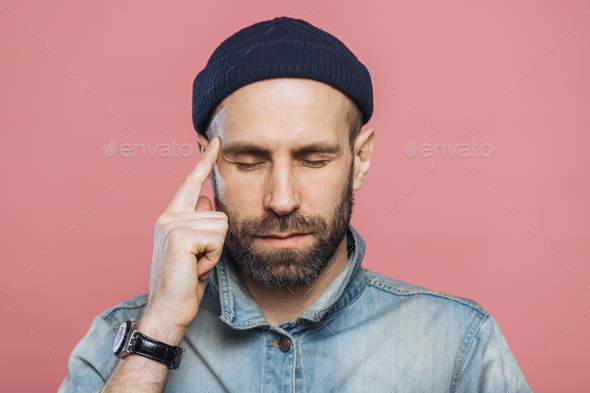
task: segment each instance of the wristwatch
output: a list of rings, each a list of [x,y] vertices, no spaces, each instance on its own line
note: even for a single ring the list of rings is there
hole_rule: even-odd
[[[123,358],[131,354],[138,354],[165,364],[169,369],[174,370],[178,369],[185,350],[178,346],[172,346],[149,337],[136,330],[137,325],[135,319],[132,318],[122,323],[116,335],[113,346],[114,355],[120,358]]]

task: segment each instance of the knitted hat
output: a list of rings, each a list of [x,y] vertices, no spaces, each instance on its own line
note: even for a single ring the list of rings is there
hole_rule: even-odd
[[[373,110],[373,92],[370,74],[367,69],[345,45],[335,37],[303,20],[283,16],[257,23],[242,29],[223,41],[212,54],[206,66],[196,77],[193,84],[192,107],[193,124],[196,131],[204,135],[209,118],[219,103],[236,90],[248,84],[262,80],[286,77],[312,79],[328,84],[344,93],[358,105],[363,115],[363,126],[371,118]]]

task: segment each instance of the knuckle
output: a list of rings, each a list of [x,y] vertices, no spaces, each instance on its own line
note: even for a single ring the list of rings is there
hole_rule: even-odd
[[[203,175],[202,174],[202,170],[197,170],[196,172],[186,178],[185,182],[185,186],[189,188],[193,193],[195,191],[194,190],[198,189],[200,185],[203,181],[202,179]]]
[[[217,233],[215,237],[216,237],[215,242],[218,246],[223,247],[225,240],[225,236],[221,234]]]
[[[172,245],[176,245],[185,243],[187,238],[189,237],[188,231],[186,228],[178,227],[179,228],[174,228],[169,231],[167,235],[168,242]]]
[[[162,228],[168,221],[164,214],[161,214],[163,215],[159,216],[157,220],[156,219],[155,227],[158,228]]]
[[[183,186],[187,188],[192,192],[192,191],[195,187],[194,188],[193,182],[190,176],[186,178],[183,183]]]
[[[228,222],[223,221],[223,224],[219,227],[220,229],[218,233],[220,233],[225,240],[226,235],[229,230],[229,227],[227,223]]]
[[[167,237],[174,229],[174,225],[173,222],[164,222],[159,228],[162,233]]]
[[[228,221],[228,217],[224,212],[220,211],[215,211],[214,214],[217,218],[220,218],[226,221]]]

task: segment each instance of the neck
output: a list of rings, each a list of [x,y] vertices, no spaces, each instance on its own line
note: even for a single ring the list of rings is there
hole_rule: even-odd
[[[298,288],[285,288],[269,287],[259,282],[254,280],[237,264],[236,268],[254,300],[258,305],[268,322],[273,326],[278,327],[281,322],[296,320],[309,306],[315,302],[328,286],[345,268],[348,261],[348,256],[346,248],[346,240],[347,236],[345,235],[343,240],[333,256],[324,269],[309,285]]]

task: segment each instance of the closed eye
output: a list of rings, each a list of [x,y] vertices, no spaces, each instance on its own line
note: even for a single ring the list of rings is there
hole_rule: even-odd
[[[317,161],[313,161],[301,160],[304,162],[310,165],[315,166],[321,166],[327,163],[328,162],[327,160]]]
[[[236,162],[235,164],[240,168],[243,169],[252,169],[258,166],[259,164],[260,163],[250,164]]]
[[[316,161],[300,160],[304,163],[313,167],[319,167],[325,165],[328,161],[329,160]],[[235,163],[239,168],[244,169],[253,169],[257,167],[263,163],[256,163],[252,164],[242,163],[237,162]]]

